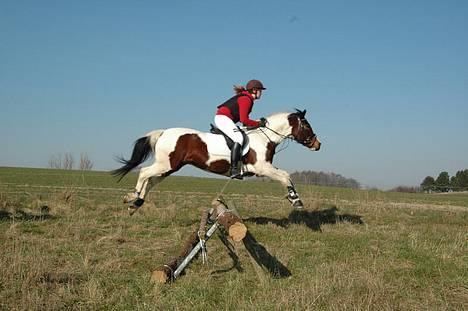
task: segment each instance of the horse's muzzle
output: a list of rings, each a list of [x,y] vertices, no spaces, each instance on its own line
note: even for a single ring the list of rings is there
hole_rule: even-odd
[[[313,151],[319,151],[321,147],[321,143],[318,138],[314,137],[316,138],[312,140],[314,141],[311,141],[311,142],[307,147]]]

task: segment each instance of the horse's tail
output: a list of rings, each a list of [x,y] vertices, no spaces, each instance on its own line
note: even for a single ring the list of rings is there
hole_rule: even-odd
[[[122,157],[117,157],[117,161],[125,165],[115,170],[111,171],[112,175],[120,177],[118,181],[119,181],[127,174],[133,169],[145,161],[151,154],[154,150],[156,144],[161,135],[163,134],[164,130],[155,130],[142,137],[135,141],[133,151],[130,159],[126,160]]]

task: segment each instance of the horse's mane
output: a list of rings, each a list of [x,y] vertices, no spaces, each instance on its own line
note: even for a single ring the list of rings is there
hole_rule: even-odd
[[[305,116],[306,110],[304,110],[302,111],[296,108],[294,110],[296,111],[292,112],[280,112],[274,113],[268,116],[267,118],[273,118],[277,116],[288,115],[297,115],[299,117],[303,118]]]
[[[302,119],[304,118],[306,111],[307,110],[302,111],[296,108],[295,111],[291,112],[277,112],[270,115],[265,118],[269,121],[268,122],[274,123],[283,121],[287,120],[290,116],[296,116]],[[247,129],[247,132],[253,131],[257,129],[253,129],[251,130]]]

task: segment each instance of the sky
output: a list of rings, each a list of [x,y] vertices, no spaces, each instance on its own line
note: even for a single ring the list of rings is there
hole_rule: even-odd
[[[307,109],[307,117],[323,144],[320,152],[312,152],[293,142],[275,157],[274,165],[290,172],[307,170],[331,172],[355,179],[364,186],[388,189],[401,185],[418,186],[426,176],[436,176],[446,170],[451,176],[468,165],[468,1],[223,1],[18,1],[0,0],[0,166],[47,167],[52,155],[70,153],[78,160],[80,153],[87,153],[97,170],[110,170],[119,166],[113,157],[130,155],[133,142],[151,129],[185,127],[208,131],[218,105],[233,95],[231,86],[259,78],[268,89],[254,107],[251,117],[258,118],[279,112]],[[206,176],[193,168],[183,168],[181,175]]]

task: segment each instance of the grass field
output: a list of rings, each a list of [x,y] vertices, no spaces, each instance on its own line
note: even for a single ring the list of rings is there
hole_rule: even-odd
[[[254,262],[241,243],[235,245],[240,264],[236,266],[216,234],[208,243],[208,263],[204,265],[196,258],[183,275],[172,284],[153,284],[150,280],[151,271],[170,260],[178,253],[188,234],[197,227],[202,211],[210,207],[210,203],[227,180],[171,176],[151,192],[147,203],[131,218],[121,200],[122,196],[134,187],[136,175],[132,174],[119,183],[107,173],[38,169],[0,168],[0,309],[11,310],[107,309],[118,310],[210,310],[214,309],[247,310],[468,310],[468,194],[406,194],[298,185],[298,190],[306,206],[304,211],[293,211],[284,197],[285,191],[278,183],[257,181],[232,181],[224,193],[226,199],[235,203],[250,232],[261,248],[285,268],[286,274],[274,274]]]

